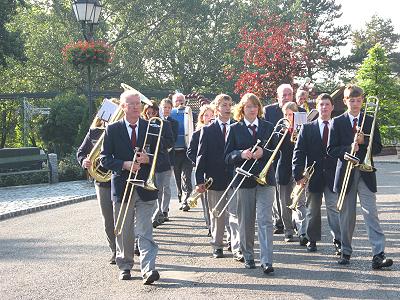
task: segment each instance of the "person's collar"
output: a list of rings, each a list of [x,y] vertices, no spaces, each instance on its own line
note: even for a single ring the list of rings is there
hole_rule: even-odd
[[[216,118],[216,123],[217,121],[220,127],[221,127],[223,123],[226,123],[224,124],[228,125],[230,124],[230,120],[229,118],[227,122],[223,122],[222,122],[220,118],[218,118],[220,117]]]
[[[324,125],[324,119],[323,121],[321,117],[317,117],[319,118],[316,120],[318,120],[318,124],[321,126],[323,123]],[[330,126],[331,122],[331,119],[327,120]]]
[[[352,113],[351,115],[349,111],[348,113],[349,117],[351,122],[354,122],[352,121],[356,118],[359,122],[360,118],[360,111],[357,116],[353,116]]]
[[[258,118],[255,119],[253,123],[250,123],[245,117],[244,119],[245,125],[247,126],[252,125],[256,125],[258,128],[258,122],[259,124],[258,119]]]
[[[124,117],[124,120],[127,127],[131,127],[129,126],[132,125],[136,124],[137,128],[139,124],[139,117],[138,120],[137,119],[136,123],[132,124],[127,121],[126,117]]]

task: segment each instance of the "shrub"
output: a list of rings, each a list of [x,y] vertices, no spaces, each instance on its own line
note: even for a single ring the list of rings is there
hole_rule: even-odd
[[[58,168],[59,177],[59,181],[68,181],[81,180],[86,178],[86,175],[84,169],[77,163],[76,156],[76,151],[72,151],[59,161]]]

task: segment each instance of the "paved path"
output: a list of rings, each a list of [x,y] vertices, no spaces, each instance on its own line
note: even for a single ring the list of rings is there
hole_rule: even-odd
[[[212,258],[200,209],[195,209],[185,213],[177,209],[176,196],[172,204],[172,221],[155,229],[155,238],[160,248],[157,264],[162,279],[153,286],[142,286],[138,266],[134,267],[133,280],[124,282],[118,281],[118,270],[107,263],[108,253],[103,232],[97,202],[92,200],[6,220],[0,222],[0,299],[126,299],[130,298],[147,299],[263,299],[271,298],[292,299],[400,299],[400,184],[400,165],[378,163],[378,201],[381,223],[386,235],[386,251],[395,261],[395,265],[388,271],[372,271],[370,249],[360,210],[358,215],[353,246],[355,250],[350,266],[342,267],[337,264],[326,227],[326,217],[323,218],[324,229],[323,239],[318,245],[318,253],[306,253],[305,248],[293,243],[284,243],[282,235],[274,236],[274,261],[275,273],[272,277],[263,275],[261,269],[245,270],[242,264],[233,261],[229,253],[225,251],[226,257],[218,260]]]
[[[39,184],[35,185],[0,188],[0,220],[1,220],[45,209],[57,207],[62,205],[74,203],[95,198],[95,190],[93,184],[87,181],[73,181],[71,182],[63,182],[55,184]]]

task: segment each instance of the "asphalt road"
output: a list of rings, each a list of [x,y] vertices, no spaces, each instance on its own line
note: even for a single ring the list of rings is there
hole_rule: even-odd
[[[386,235],[386,253],[396,261],[391,270],[375,271],[371,269],[371,252],[360,212],[359,211],[353,244],[354,252],[350,266],[339,266],[334,255],[327,229],[325,212],[323,222],[324,226],[323,239],[318,245],[318,253],[308,253],[296,243],[284,243],[282,235],[274,236],[274,261],[275,275],[265,276],[260,269],[246,270],[241,263],[233,261],[229,252],[225,252],[226,258],[213,260],[200,207],[185,213],[177,210],[177,201],[174,197],[172,208],[172,221],[155,229],[155,238],[160,248],[157,264],[162,279],[152,286],[143,286],[137,264],[134,268],[132,281],[118,281],[118,268],[107,263],[109,256],[101,226],[100,215],[96,200],[92,200],[6,220],[0,222],[0,299],[123,299],[127,298],[148,299],[262,299],[270,298],[289,299],[400,299],[400,197],[400,164],[377,164],[379,188],[378,201],[381,223]]]

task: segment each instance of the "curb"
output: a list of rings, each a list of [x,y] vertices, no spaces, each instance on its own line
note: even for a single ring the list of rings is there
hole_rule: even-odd
[[[92,194],[92,195],[77,197],[48,204],[40,205],[35,207],[31,207],[26,209],[23,209],[16,211],[0,214],[0,221],[15,217],[24,215],[36,212],[59,207],[66,205],[77,203],[85,201],[94,199],[96,198],[96,194]]]
[[[374,160],[374,163],[378,163],[389,164],[400,164],[400,160],[396,161],[397,160],[377,160],[379,161]]]

